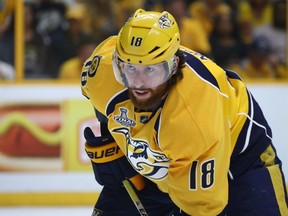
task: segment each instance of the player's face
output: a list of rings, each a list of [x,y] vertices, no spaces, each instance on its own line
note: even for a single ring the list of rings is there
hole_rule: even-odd
[[[168,72],[166,71],[163,63],[159,63],[161,64],[142,66],[129,64],[125,64],[123,71],[125,74],[128,83],[130,88],[154,88],[160,85],[166,81],[168,77]]]
[[[116,80],[120,83],[124,85],[128,88],[143,89],[154,89],[166,82],[173,74],[177,67],[178,57],[174,56],[166,61],[155,64],[134,64],[122,61],[114,51],[112,64],[113,70]]]
[[[166,93],[168,89],[168,83],[166,82],[155,88],[146,88],[148,89],[140,88],[128,88],[130,98],[135,107],[140,110],[148,110],[154,107],[159,104],[161,100]]]

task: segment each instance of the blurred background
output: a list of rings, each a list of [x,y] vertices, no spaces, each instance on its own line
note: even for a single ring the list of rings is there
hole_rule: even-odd
[[[99,126],[90,103],[81,95],[80,84],[81,67],[97,45],[108,37],[117,33],[130,15],[138,8],[159,11],[166,10],[173,14],[178,23],[181,36],[181,44],[207,56],[224,68],[236,71],[246,83],[262,107],[273,132],[275,145],[283,162],[283,169],[288,182],[288,109],[287,12],[287,2],[283,0],[122,0],[0,0],[0,214],[7,215],[14,209],[15,215],[21,212],[25,214],[25,206],[85,206],[84,213],[71,208],[75,215],[89,215],[102,187],[95,182],[89,159],[84,150],[83,129],[89,125],[99,132]],[[62,212],[61,208],[56,208],[56,212]],[[32,209],[26,209],[32,216]]]

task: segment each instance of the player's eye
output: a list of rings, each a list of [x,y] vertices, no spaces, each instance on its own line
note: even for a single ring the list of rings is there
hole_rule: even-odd
[[[145,72],[149,74],[150,73],[154,72],[155,68],[153,67],[149,67],[149,66],[145,68]]]
[[[126,65],[126,70],[131,73],[136,71],[136,68],[132,65],[128,65],[130,64]]]

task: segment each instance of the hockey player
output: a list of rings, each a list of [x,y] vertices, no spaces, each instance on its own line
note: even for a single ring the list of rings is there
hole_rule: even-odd
[[[248,215],[269,216],[288,215],[287,206],[287,194],[280,161],[272,142],[272,133],[257,102],[236,73],[221,68],[206,57],[181,46],[177,24],[171,14],[167,12],[158,13],[139,9],[130,17],[117,36],[112,36],[98,46],[83,67],[81,82],[83,95],[90,99],[101,125],[102,137],[95,137],[90,128],[85,128],[84,135],[87,141],[86,150],[91,160],[96,180],[104,187],[95,206],[94,215],[140,215],[182,215],[205,216],[225,215],[240,216]],[[139,199],[130,198],[122,183],[124,179],[130,181]],[[134,207],[133,200],[138,206],[142,203],[146,211]]]

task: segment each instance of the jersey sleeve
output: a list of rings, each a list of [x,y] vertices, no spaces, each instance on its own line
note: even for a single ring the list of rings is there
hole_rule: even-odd
[[[104,67],[98,67],[103,63],[99,63],[102,61],[100,61],[103,56],[109,55],[111,49],[113,50],[114,47],[116,42],[116,36],[111,36],[98,45],[95,49],[91,55],[85,62],[83,65],[81,75],[81,91],[84,96],[89,99],[91,98],[90,93],[93,89],[93,85],[98,82],[95,79],[95,75],[97,71],[104,70],[108,70],[105,68],[109,67],[109,62],[111,66],[111,60],[108,60],[108,66]]]
[[[189,159],[181,158],[173,162],[169,168],[168,177],[168,191],[174,203],[184,211],[190,215],[197,215],[201,216],[212,215],[219,215],[225,207],[228,201],[228,178],[227,180],[229,161],[229,149],[224,149],[225,139],[225,135],[219,136],[219,140],[215,143],[205,152],[198,157],[190,160]],[[187,150],[184,146],[183,151],[183,156]],[[194,151],[193,150],[188,148],[188,150]]]
[[[221,213],[227,204],[228,200],[228,173],[230,161],[231,149],[230,118],[236,110],[227,108],[228,100],[235,101],[235,93],[233,88],[229,83],[223,70],[217,67],[213,68],[214,74],[209,74],[209,69],[210,65],[206,65],[208,69],[207,74],[203,74],[204,67],[200,69],[202,74],[197,74],[197,68],[194,68],[194,72],[189,70],[184,71],[184,78],[176,88],[175,96],[169,105],[173,107],[163,114],[162,119],[163,128],[160,129],[161,137],[164,142],[160,143],[161,148],[165,151],[172,160],[167,176],[168,184],[168,192],[174,203],[185,212],[190,215],[204,216],[209,215],[217,215]],[[169,140],[164,138],[169,136]]]
[[[200,216],[209,215],[218,215],[224,208],[228,201],[228,171],[230,160],[230,154],[231,150],[228,145],[230,142],[229,125],[227,121],[224,122],[220,108],[214,108],[215,118],[208,120],[212,115],[207,114],[202,121],[206,123],[198,128],[192,122],[191,125],[180,126],[177,133],[177,125],[173,126],[174,135],[170,142],[166,148],[171,149],[170,155],[173,160],[169,168],[168,175],[168,191],[174,203],[188,214]],[[197,131],[197,134],[191,134],[191,131]],[[196,120],[199,124],[200,119]]]

